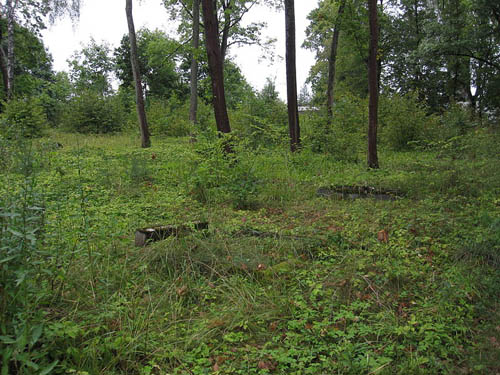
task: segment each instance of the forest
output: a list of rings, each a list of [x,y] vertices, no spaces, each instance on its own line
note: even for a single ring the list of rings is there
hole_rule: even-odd
[[[0,374],[146,375],[261,374],[313,375],[348,374],[500,374],[500,2],[494,0],[319,0],[307,17],[306,40],[298,45],[294,0],[162,0],[166,21],[176,25],[176,33],[135,26],[133,0],[125,0],[115,13],[129,29],[117,47],[97,40],[75,47],[66,71],[56,71],[41,32],[52,24],[68,18],[77,23],[84,2],[79,0],[1,0],[0,5],[0,333]],[[234,59],[235,49],[253,45],[261,48],[286,73],[286,95],[283,99],[272,76],[261,90],[254,88]],[[276,51],[275,43],[261,34],[266,25],[253,11],[259,5],[285,20],[286,50]],[[304,47],[316,56],[305,85],[298,90],[296,51]]]

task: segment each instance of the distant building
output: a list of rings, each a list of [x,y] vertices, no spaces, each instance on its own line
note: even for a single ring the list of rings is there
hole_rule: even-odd
[[[319,108],[318,107],[310,106],[299,106],[298,109],[299,113],[303,113],[318,112],[319,110]]]

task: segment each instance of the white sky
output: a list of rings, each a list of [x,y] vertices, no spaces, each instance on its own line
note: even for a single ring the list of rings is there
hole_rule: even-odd
[[[89,42],[92,36],[97,42],[106,41],[113,47],[119,45],[122,36],[128,32],[125,14],[125,2],[121,0],[83,0],[80,19],[77,25],[73,26],[69,20],[62,20],[42,33],[44,42],[53,56],[55,71],[68,70],[67,59],[77,50]],[[277,59],[272,66],[268,61],[260,59],[262,52],[257,46],[247,46],[239,48],[233,47],[229,52],[235,59],[250,84],[257,89],[262,89],[267,77],[276,78],[276,86],[282,98],[286,98],[286,77],[284,60]],[[297,0],[295,5],[296,21],[298,91],[302,88],[314,59],[313,53],[300,48],[305,37],[305,29],[308,24],[306,18],[310,11],[317,6],[317,0]],[[135,26],[137,30],[144,26],[150,29],[157,28],[167,32],[170,36],[175,38],[176,28],[170,19],[160,0],[144,0],[140,3],[135,0],[133,9]],[[244,17],[244,23],[253,20],[265,21],[269,24],[267,30],[263,32],[263,36],[271,36],[277,38],[275,54],[281,57],[285,57],[285,36],[284,11],[278,12],[262,7],[256,7]]]

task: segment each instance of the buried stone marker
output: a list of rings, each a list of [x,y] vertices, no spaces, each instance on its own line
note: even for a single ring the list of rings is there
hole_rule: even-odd
[[[192,224],[155,226],[146,228],[141,228],[136,230],[135,235],[135,247],[141,247],[146,246],[149,242],[154,242],[166,239],[168,237],[185,235],[194,231],[208,229],[208,222],[196,222]]]

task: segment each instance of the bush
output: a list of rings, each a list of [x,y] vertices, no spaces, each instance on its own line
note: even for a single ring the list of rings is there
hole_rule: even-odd
[[[395,95],[389,98],[381,97],[380,114],[380,133],[382,142],[386,144],[392,149],[398,151],[409,150],[414,148],[420,143],[428,139],[429,129],[437,124],[436,117],[427,114],[426,108],[417,99],[415,95],[399,96],[401,95]]]
[[[258,182],[254,174],[252,166],[247,162],[253,158],[244,158],[240,157],[246,147],[230,136],[219,136],[216,131],[208,130],[198,135],[195,145],[195,156],[193,160],[192,169],[188,182],[189,189],[194,198],[203,203],[229,200],[235,208],[240,209],[251,207],[257,194]],[[234,152],[229,154],[224,151],[229,143]]]
[[[147,108],[147,115],[148,123],[151,134],[160,134],[175,137],[179,137],[189,135],[192,131],[192,125],[188,118],[189,110],[189,102],[182,102],[174,96],[168,99],[164,99],[154,98],[149,101]],[[203,103],[199,107],[199,115],[204,112]],[[198,118],[203,121],[203,115]]]
[[[303,127],[304,143],[313,152],[327,154],[336,160],[352,162],[357,162],[361,144],[360,142],[363,138],[359,132],[349,131],[352,130],[351,126],[347,126],[347,130],[343,128],[344,123],[335,117],[330,125],[324,112],[307,116],[302,123]]]
[[[435,135],[442,140],[446,140],[455,137],[464,135],[470,130],[476,126],[476,123],[472,120],[472,116],[470,110],[459,105],[453,105],[441,116],[440,133]]]
[[[116,132],[122,129],[126,119],[125,111],[120,99],[114,96],[105,97],[95,92],[89,90],[81,93],[70,100],[62,119],[62,127],[67,130],[82,133],[92,133],[99,134]]]
[[[29,97],[24,98],[14,99],[4,104],[4,112],[1,117],[2,126],[2,132],[7,138],[15,137],[16,134],[30,138],[42,136],[43,130],[49,125],[45,114],[44,109],[37,98]]]
[[[255,148],[262,146],[267,146],[276,145],[288,140],[288,118],[286,105],[277,98],[267,97],[263,93],[259,93],[258,95],[251,97],[244,103],[239,105],[238,109],[231,114],[231,123],[234,133],[247,141],[250,147]]]

